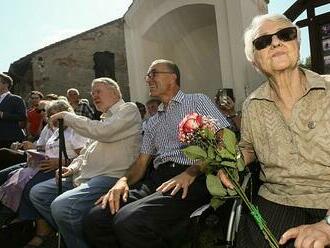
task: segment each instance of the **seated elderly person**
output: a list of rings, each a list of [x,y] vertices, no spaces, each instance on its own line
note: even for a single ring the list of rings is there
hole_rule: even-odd
[[[266,81],[247,98],[243,106],[240,147],[247,165],[257,158],[260,162],[261,168],[260,179],[264,182],[258,193],[256,204],[267,222],[270,229],[278,240],[287,229],[292,227],[321,221],[325,217],[330,204],[330,169],[329,165],[330,151],[329,145],[330,135],[330,101],[329,82],[316,73],[299,67],[300,29],[284,16],[279,14],[268,14],[255,17],[245,33],[245,50],[248,60],[262,73],[267,77]],[[267,242],[251,217],[243,215],[241,219],[240,228],[238,234],[237,247],[268,247]],[[322,246],[304,246],[299,239],[298,244],[294,244],[294,240],[288,240],[284,247],[324,247]],[[228,183],[223,173],[218,173],[223,182]],[[329,230],[328,224],[322,221],[322,228]],[[288,235],[281,243],[296,236]]]
[[[65,125],[70,127],[80,134],[91,139],[81,152],[80,156],[73,160],[69,166],[63,168],[63,189],[64,193],[57,197],[57,183],[52,179],[37,185],[31,190],[30,197],[34,205],[46,220],[62,234],[67,247],[77,247],[82,248],[87,247],[82,234],[82,219],[94,205],[94,203],[99,197],[107,192],[108,188],[113,186],[116,182],[126,171],[136,158],[140,149],[141,133],[141,119],[139,111],[135,104],[130,102],[125,103],[122,98],[122,95],[118,84],[110,78],[99,78],[92,81],[91,90],[92,99],[98,111],[102,111],[101,121],[93,120],[83,116],[79,116],[68,112],[61,112],[51,117],[52,121],[63,118]]]
[[[216,108],[209,98],[202,94],[185,94],[180,89],[180,70],[174,62],[168,60],[160,59],[152,62],[145,79],[149,87],[150,96],[160,98],[162,102],[157,113],[149,121],[144,133],[141,150],[139,155],[127,172],[108,192],[97,201],[98,205],[91,210],[86,217],[84,223],[86,237],[92,247],[125,247],[144,248],[173,247],[173,239],[169,231],[184,220],[189,220],[190,213],[210,200],[210,195],[207,190],[204,176],[200,174],[199,165],[186,158],[181,150],[184,146],[178,138],[179,123],[187,114],[195,112],[202,115],[210,116],[217,120],[217,130],[229,125],[225,118]],[[153,171],[148,176],[147,173],[150,161],[153,160]]]
[[[41,136],[42,138],[49,137],[43,148],[45,153],[39,153],[32,151],[27,155],[32,154],[27,163],[14,166],[0,172],[2,174],[7,174],[8,178],[6,182],[4,182],[0,188],[0,198],[3,210],[11,209],[13,213],[16,212],[20,220],[37,220],[37,235],[41,226],[45,226],[39,216],[39,214],[33,206],[29,198],[29,194],[32,187],[36,184],[54,177],[55,175],[55,171],[58,167],[59,145],[59,131],[56,124],[54,132],[48,129],[43,130],[46,134]],[[72,128],[66,127],[64,132],[66,151],[69,159],[75,158],[87,141],[87,138],[85,138],[76,133]],[[48,116],[55,114],[62,111],[66,111],[73,112],[73,110],[67,101],[59,100],[51,103],[48,107],[47,112]],[[2,218],[0,223],[4,223],[9,221]],[[32,240],[31,244],[37,242]],[[42,145],[40,140],[39,147]],[[38,158],[34,157],[40,155]]]

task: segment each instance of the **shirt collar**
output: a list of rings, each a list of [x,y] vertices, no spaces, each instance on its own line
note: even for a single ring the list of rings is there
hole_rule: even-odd
[[[307,92],[311,90],[312,89],[319,89],[317,88],[327,89],[326,82],[326,81],[323,77],[316,73],[306,69],[302,68],[300,68],[305,75],[306,76]],[[252,99],[263,99],[273,101],[272,97],[271,96],[271,88],[269,80],[267,80],[264,84],[259,87],[259,89],[252,93],[251,98]]]
[[[171,103],[172,105],[172,102],[176,102],[181,104],[184,98],[185,95],[180,89],[175,96],[171,99],[168,105],[168,107]],[[158,108],[158,112],[164,112],[166,108],[165,107],[163,103],[161,103]]]
[[[110,107],[108,111],[102,114],[100,117],[102,119],[112,116],[114,114],[119,111],[121,105],[123,105],[125,103],[123,99],[120,99],[120,100]]]
[[[0,95],[0,103],[9,93],[10,95],[10,91],[8,91]]]
[[[10,91],[8,91],[0,95],[0,98],[3,98],[9,94],[10,94]]]

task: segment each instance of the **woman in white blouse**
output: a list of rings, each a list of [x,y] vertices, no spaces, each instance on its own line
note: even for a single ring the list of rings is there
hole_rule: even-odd
[[[39,214],[33,206],[29,198],[30,189],[35,185],[41,182],[49,179],[55,177],[55,172],[58,167],[59,145],[59,131],[56,124],[55,125],[50,136],[45,144],[39,146],[39,149],[44,150],[43,158],[38,161],[33,161],[35,157],[28,158],[28,162],[26,163],[25,167],[17,169],[8,174],[8,179],[0,188],[0,198],[2,205],[0,208],[0,212],[4,207],[7,211],[9,209],[16,214],[19,220],[37,220],[36,233],[38,234],[30,241],[31,245],[37,245],[42,243],[41,237],[46,233],[48,234],[50,231],[45,221],[39,218]],[[74,132],[74,130],[68,127],[65,127],[64,132],[66,151],[69,159],[71,160],[77,156],[87,141],[88,139]],[[68,102],[64,100],[57,100],[49,103],[47,107],[47,117],[62,111],[74,112],[72,108]],[[0,223],[6,221],[0,219]]]

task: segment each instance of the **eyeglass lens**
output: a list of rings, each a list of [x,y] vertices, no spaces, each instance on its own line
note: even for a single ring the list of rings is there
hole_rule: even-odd
[[[253,43],[254,47],[258,50],[261,50],[265,48],[271,44],[272,42],[272,38],[275,34],[280,41],[289,41],[293,40],[297,38],[297,29],[294,27],[287,27],[289,28],[284,28],[273,34],[265,35],[259,37],[253,41]]]

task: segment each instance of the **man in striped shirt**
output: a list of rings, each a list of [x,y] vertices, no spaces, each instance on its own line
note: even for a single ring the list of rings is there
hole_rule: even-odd
[[[98,206],[91,210],[85,221],[86,236],[93,247],[144,247],[163,247],[170,246],[171,241],[168,237],[168,232],[172,226],[189,217],[194,210],[210,200],[210,196],[205,184],[205,176],[200,174],[198,166],[184,156],[180,149],[184,146],[178,140],[178,126],[181,120],[189,113],[195,112],[202,115],[210,116],[218,120],[218,128],[227,127],[229,124],[226,119],[217,109],[208,97],[202,94],[184,94],[180,89],[180,73],[176,64],[167,60],[156,60],[151,65],[146,76],[146,80],[152,97],[159,97],[162,102],[158,109],[158,113],[150,118],[145,129],[142,146],[139,157],[131,167],[124,177],[120,178],[116,185],[110,189],[108,193],[100,198],[97,202]],[[152,160],[154,170],[145,177],[148,165]],[[136,185],[133,189],[129,189],[132,185]]]

